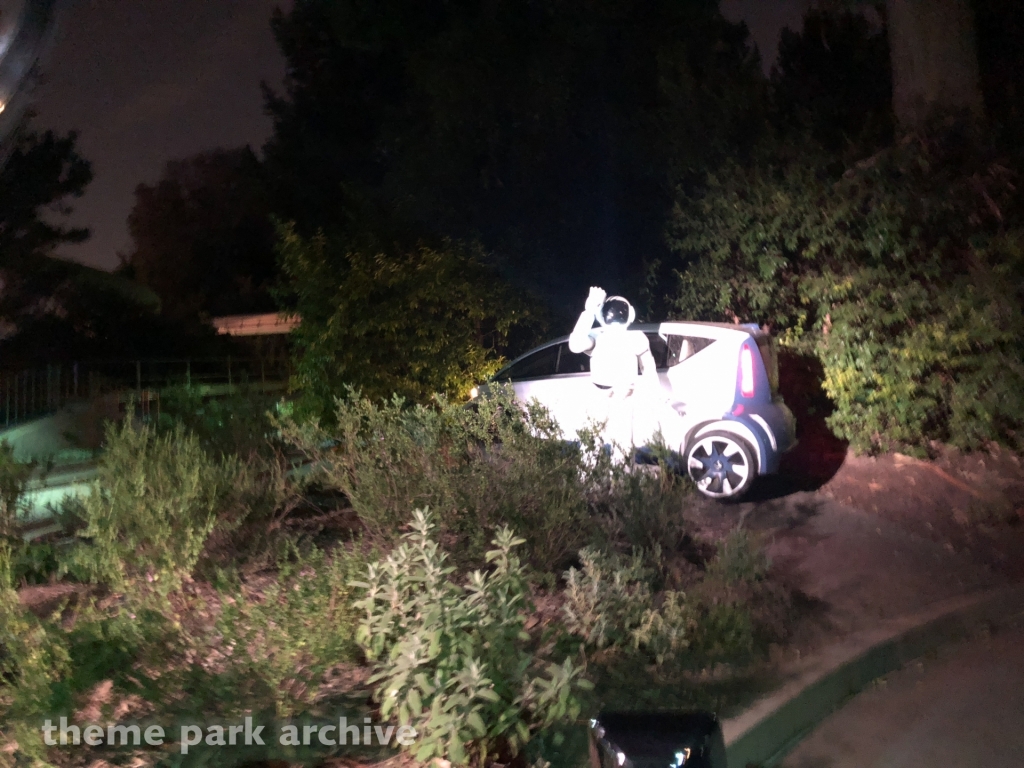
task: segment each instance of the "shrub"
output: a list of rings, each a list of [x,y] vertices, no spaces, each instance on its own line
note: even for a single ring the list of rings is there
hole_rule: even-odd
[[[567,629],[592,649],[608,648],[640,653],[659,666],[670,663],[680,666],[699,667],[718,662],[745,663],[752,655],[758,628],[754,610],[760,597],[759,589],[767,573],[767,560],[755,539],[744,530],[735,530],[719,546],[717,555],[707,563],[704,577],[690,585],[687,591],[666,590],[656,596],[653,586],[658,569],[644,566],[645,559],[657,561],[661,558],[657,552],[651,557],[636,549],[630,559],[588,548],[580,552],[581,568],[567,571],[563,612]]]
[[[745,529],[736,528],[720,543],[715,557],[708,565],[706,572],[708,578],[718,578],[728,585],[758,582],[766,576],[769,568],[769,562],[766,554],[753,535]]]
[[[566,582],[564,612],[567,629],[592,647],[601,648],[611,645],[625,645],[632,641],[632,632],[639,625],[652,603],[650,583],[652,575],[645,566],[643,552],[635,552],[628,560],[587,547],[579,553],[581,569],[571,568],[565,574]]]
[[[419,244],[340,241],[320,234],[307,240],[290,225],[279,227],[279,250],[285,298],[304,319],[293,335],[297,355],[293,383],[299,393],[298,412],[331,421],[334,396],[345,384],[359,387],[375,398],[397,393],[413,401],[426,402],[437,391],[458,399],[467,396],[471,387],[497,370],[511,331],[535,325],[533,303],[505,282],[478,247],[445,241],[435,247]]]
[[[639,466],[599,449],[594,433],[586,432],[580,435],[589,467],[585,485],[592,516],[609,541],[646,553],[648,567],[660,568],[660,552],[673,554],[685,549],[691,538],[692,526],[687,517],[692,499],[692,485],[686,477],[677,471],[678,463],[663,446],[652,445],[658,465]]]
[[[217,456],[232,455],[247,457],[255,454],[268,455],[273,449],[272,439],[273,425],[269,414],[274,410],[276,398],[255,388],[237,387],[235,392],[225,397],[212,398],[204,395],[200,388],[192,386],[177,386],[162,391],[158,428],[161,433],[172,432],[179,424],[198,438],[203,448]]]
[[[31,474],[33,465],[17,462],[14,458],[13,449],[7,441],[3,439],[0,443],[0,540],[13,540],[17,539],[15,528],[17,524],[17,518],[23,504],[22,500],[27,482]]]
[[[352,603],[354,590],[350,583],[365,572],[365,560],[356,549],[338,548],[329,556],[317,549],[290,562],[284,561],[273,583],[260,589],[260,598],[237,587],[221,591],[222,610],[216,624],[226,667],[225,676],[237,707],[272,701],[279,716],[287,717],[309,706],[317,696],[326,671],[338,663],[355,661],[359,653],[354,639],[358,614]]]
[[[54,545],[40,541],[24,541],[18,530],[18,518],[25,510],[24,496],[27,483],[35,467],[35,463],[23,463],[15,460],[12,446],[5,441],[0,441],[0,546],[8,546],[8,565],[12,584],[44,581],[59,570]]]
[[[532,610],[523,570],[512,550],[523,543],[507,527],[499,530],[486,557],[492,568],[489,573],[473,572],[464,586],[454,580],[455,569],[447,564],[448,557],[433,539],[434,525],[425,512],[417,510],[405,539],[386,559],[370,566],[362,586],[367,592],[357,604],[364,617],[356,635],[368,658],[378,665],[372,678],[383,717],[397,715],[400,723],[413,725],[419,736],[415,757],[422,762],[436,756],[463,765],[475,757],[482,766],[489,757],[515,756],[537,729],[574,719],[581,709],[573,691],[589,686],[568,658],[560,665],[550,660],[545,648],[536,648],[525,630],[528,611]]]
[[[629,559],[591,549],[580,551],[581,569],[570,568],[566,575],[566,587],[563,611],[567,629],[579,637],[588,647],[599,649],[606,647],[639,651],[659,665],[671,660],[688,647],[692,611],[686,603],[684,594],[673,591],[664,592],[662,605],[656,608],[651,584],[656,574],[644,566],[644,553],[636,550]]]
[[[744,663],[751,659],[755,649],[755,628],[750,606],[743,600],[733,596],[718,602],[695,600],[692,604],[689,619],[690,632],[688,638],[690,655],[702,665],[718,663]]]
[[[407,509],[425,507],[432,509],[441,532],[461,563],[481,565],[492,532],[504,525],[524,532],[524,560],[538,571],[552,573],[562,567],[587,538],[586,470],[580,450],[558,440],[556,427],[541,409],[523,410],[504,389],[491,397],[479,398],[469,408],[439,398],[434,406],[410,405],[399,399],[377,404],[352,392],[337,401],[337,429],[327,432],[315,426],[286,426],[285,434],[317,462],[320,482],[343,491],[373,538],[388,541],[406,520]]]
[[[783,341],[816,353],[824,367],[824,387],[836,406],[827,423],[858,451],[923,449],[933,439],[972,449],[994,440],[1024,447],[1024,313],[1024,206],[1012,173],[999,158],[968,150],[950,136],[931,136],[885,150],[849,169],[837,168],[831,156],[809,150],[796,154],[772,147],[748,167],[735,163],[710,176],[701,194],[678,199],[671,228],[676,260],[673,287],[667,299],[672,310],[696,319],[757,321],[778,330]]]
[[[0,720],[10,726],[0,738],[0,764],[5,764],[5,755],[13,755],[14,759],[41,760],[45,754],[39,728],[41,718],[52,714],[51,707],[55,688],[67,673],[70,660],[66,643],[62,635],[50,622],[38,620],[22,606],[11,580],[11,551],[6,544],[0,543]]]
[[[75,564],[93,579],[119,588],[129,581],[142,578],[154,582],[161,593],[170,593],[192,572],[209,536],[218,523],[218,516],[231,504],[245,469],[236,459],[214,460],[200,445],[198,439],[179,426],[166,435],[158,435],[150,425],[137,426],[126,420],[121,426],[108,426],[107,444],[91,494],[83,502],[81,512],[87,527],[79,534],[89,542],[75,551]]]

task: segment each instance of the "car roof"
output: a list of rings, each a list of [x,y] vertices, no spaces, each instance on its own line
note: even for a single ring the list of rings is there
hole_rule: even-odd
[[[720,339],[739,334],[747,336],[765,335],[763,331],[755,324],[734,324],[698,321],[665,321],[660,323],[633,323],[628,329],[644,332],[675,331],[680,335],[686,335],[687,331],[693,332],[698,331],[708,338]],[[505,364],[499,373],[524,358],[538,351],[567,341],[570,335],[566,334],[550,340],[536,346]]]

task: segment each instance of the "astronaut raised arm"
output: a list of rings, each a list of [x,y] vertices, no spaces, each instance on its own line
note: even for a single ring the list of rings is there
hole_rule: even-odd
[[[598,314],[606,297],[606,292],[598,287],[591,287],[586,301],[584,310],[581,314],[568,340],[569,349],[575,353],[585,353],[589,354],[593,351],[595,344],[595,337],[592,331],[594,324],[598,318]]]

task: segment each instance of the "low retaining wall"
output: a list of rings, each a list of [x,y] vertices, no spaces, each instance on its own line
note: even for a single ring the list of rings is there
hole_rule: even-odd
[[[1017,586],[944,602],[925,612],[872,632],[859,634],[805,662],[795,679],[778,691],[759,701],[742,714],[723,723],[729,768],[771,768],[779,763],[791,749],[819,723],[873,681],[950,642],[969,637],[985,626],[999,625],[1024,614],[1024,586]]]

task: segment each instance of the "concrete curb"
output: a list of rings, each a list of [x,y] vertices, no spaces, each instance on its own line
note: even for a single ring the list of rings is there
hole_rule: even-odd
[[[872,681],[949,642],[969,637],[982,626],[998,624],[1024,613],[1024,584],[941,602],[927,611],[875,630],[858,634],[801,665],[793,679],[776,692],[757,702],[742,714],[723,722],[729,768],[772,768],[814,727]]]

